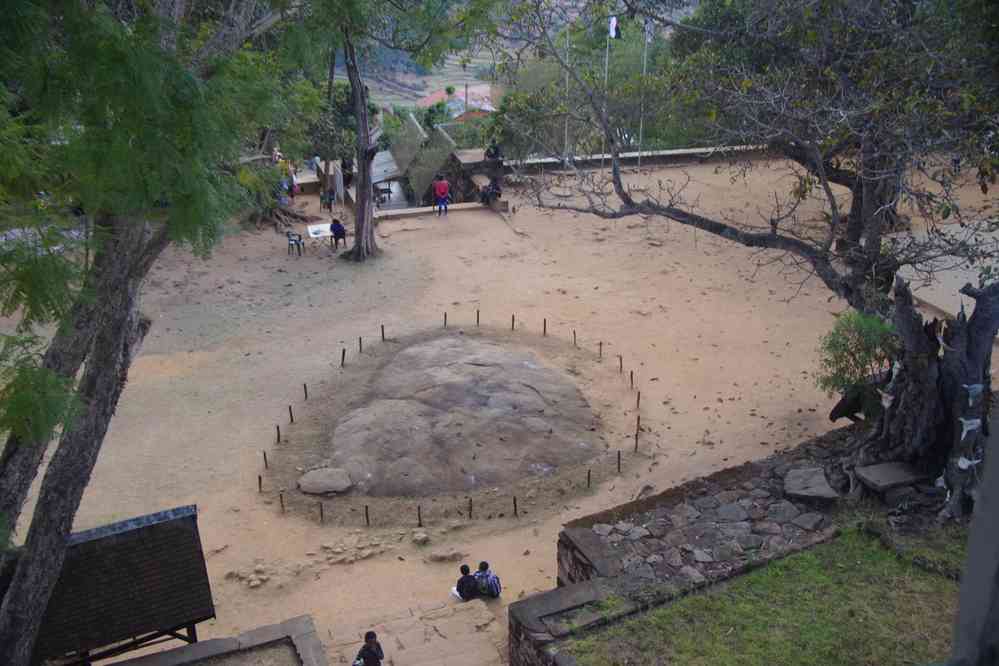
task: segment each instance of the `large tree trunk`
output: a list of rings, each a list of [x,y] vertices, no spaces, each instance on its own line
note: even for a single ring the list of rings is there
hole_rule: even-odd
[[[899,278],[895,286],[894,322],[903,347],[901,359],[895,366],[892,379],[883,394],[884,414],[868,442],[859,451],[855,464],[862,465],[883,461],[902,461],[911,463],[936,476],[942,475],[950,491],[946,511],[956,518],[967,512],[975,499],[980,462],[984,459],[991,384],[990,370],[992,346],[999,328],[999,283],[980,291],[967,284],[962,292],[976,300],[976,308],[969,319],[963,311],[941,331],[941,322],[926,323],[915,309],[909,286]]]
[[[360,76],[354,46],[349,36],[345,32],[345,63],[351,87],[351,95],[357,122],[357,163],[355,177],[355,231],[354,246],[347,255],[356,261],[363,261],[378,252],[374,229],[372,204],[373,198],[373,188],[371,170],[371,163],[377,148],[370,146],[367,90]]]
[[[7,666],[28,666],[38,630],[64,560],[67,537],[127,377],[128,368],[149,326],[139,315],[139,296],[141,285],[153,262],[167,243],[165,231],[150,234],[147,225],[118,219],[113,221],[105,250],[108,258],[104,272],[113,288],[103,294],[101,314],[78,391],[82,409],[64,431],[44,477],[25,545],[20,554],[14,574],[0,607],[0,664]]]

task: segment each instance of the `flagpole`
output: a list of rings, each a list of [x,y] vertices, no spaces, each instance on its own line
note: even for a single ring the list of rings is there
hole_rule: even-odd
[[[601,134],[602,138],[601,149],[601,170],[604,165],[604,157],[606,150],[606,133],[604,127],[604,123],[607,113],[607,99],[609,91],[608,77],[609,71],[609,53],[612,34],[609,28],[606,42],[604,76],[605,92],[604,107],[604,118],[601,119]]]
[[[569,138],[569,112],[568,114],[570,91],[569,77],[570,55],[570,38],[568,26],[566,28],[566,55],[565,60],[566,64],[565,79],[565,93],[566,113],[564,127],[564,160],[567,167],[569,152],[568,146]]]
[[[639,135],[639,148],[637,161],[637,165],[640,170],[643,146],[645,82],[647,71],[647,56],[649,40],[648,26],[648,22],[646,21],[643,37],[644,41],[643,50],[641,92],[640,114]]]

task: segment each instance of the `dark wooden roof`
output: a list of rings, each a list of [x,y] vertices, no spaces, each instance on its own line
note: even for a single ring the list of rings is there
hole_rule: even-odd
[[[117,642],[150,633],[168,631],[216,617],[197,524],[197,509],[192,505],[135,518],[71,535],[65,563],[49,604],[36,645],[35,660],[104,647]],[[9,582],[0,574],[0,589],[5,589]]]

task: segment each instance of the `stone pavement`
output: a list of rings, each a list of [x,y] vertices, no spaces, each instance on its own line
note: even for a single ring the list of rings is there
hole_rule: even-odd
[[[330,664],[351,664],[362,644],[364,632],[374,629],[386,655],[386,666],[499,666],[505,663],[505,637],[493,613],[481,599],[464,603],[452,601],[405,609],[399,612],[358,618],[345,618],[330,628],[327,643]]]

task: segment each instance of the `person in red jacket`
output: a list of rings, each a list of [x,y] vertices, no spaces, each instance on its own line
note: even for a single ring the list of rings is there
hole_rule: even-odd
[[[433,183],[433,191],[435,199],[435,204],[438,216],[442,214],[447,215],[448,208],[449,192],[450,187],[448,181],[439,173]]]

